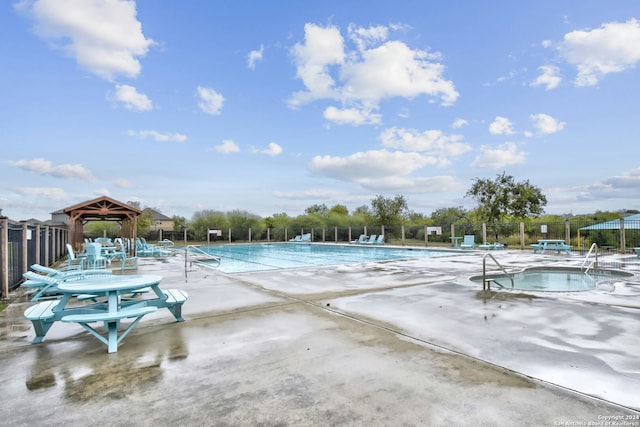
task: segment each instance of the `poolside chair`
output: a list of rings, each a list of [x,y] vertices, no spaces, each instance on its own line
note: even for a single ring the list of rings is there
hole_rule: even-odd
[[[301,236],[301,240],[299,241],[306,242],[310,242],[311,240],[311,233],[306,233]]]
[[[364,244],[374,244],[377,238],[377,235],[373,234],[371,235],[370,235],[369,239],[364,242]]]
[[[120,240],[116,239],[116,247],[115,251],[112,256],[112,260],[120,260],[120,267],[122,271],[129,269],[138,269],[138,257],[133,257],[127,256],[127,251],[125,246],[121,239]]]
[[[100,268],[106,268],[107,264],[107,257],[104,256],[102,252],[102,244],[93,242],[86,245],[85,251],[86,253],[86,262],[87,268],[91,269]]]
[[[361,234],[357,240],[352,240],[351,243],[356,244],[361,244],[365,243],[367,239],[365,234]]]
[[[297,235],[293,238],[289,239],[290,242],[298,242],[302,240],[302,236],[301,235]]]
[[[373,244],[381,245],[384,244],[384,235],[379,235]]]
[[[147,243],[146,239],[142,237],[138,237],[136,240],[136,246],[137,254],[141,256],[167,256],[172,254],[171,250],[161,248],[161,247]]]
[[[86,254],[79,254],[75,252],[71,244],[67,243],[66,247],[68,255],[68,266],[77,266],[77,268],[82,269],[86,261]]]
[[[28,271],[22,274],[25,281],[20,285],[26,288],[36,290],[35,294],[31,298],[32,301],[38,301],[42,299],[54,298],[58,298],[60,293],[57,287],[62,282],[73,280],[78,280],[90,276],[98,276],[111,275],[111,270],[105,269],[85,270],[65,271],[61,271],[42,266],[34,268],[45,271],[53,270],[55,273],[37,273],[33,271]]]
[[[464,235],[463,241],[460,245],[460,248],[467,249],[473,249],[476,247],[475,240],[475,235]]]

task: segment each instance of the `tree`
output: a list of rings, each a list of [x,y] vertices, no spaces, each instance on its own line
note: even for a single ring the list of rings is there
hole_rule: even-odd
[[[310,206],[305,209],[305,214],[309,215],[313,215],[313,214],[321,216],[325,216],[327,215],[329,211],[328,207],[324,204],[315,204]]]
[[[173,225],[173,230],[176,231],[180,231],[184,230],[187,226],[187,221],[185,217],[175,215],[172,217]]]
[[[380,225],[397,225],[407,218],[408,211],[408,205],[403,195],[397,195],[392,199],[379,195],[371,201],[373,216],[376,219]]]
[[[449,208],[441,208],[436,210],[431,214],[431,218],[434,224],[445,225],[455,224],[459,222],[467,217],[467,213],[465,209],[461,207],[451,207]]]
[[[528,180],[516,183],[511,175],[498,174],[495,180],[476,178],[474,183],[464,196],[474,198],[478,203],[477,214],[491,223],[496,222],[508,216],[512,216],[519,219],[531,216],[536,217],[542,214],[547,201],[546,197],[539,188],[530,184]]]

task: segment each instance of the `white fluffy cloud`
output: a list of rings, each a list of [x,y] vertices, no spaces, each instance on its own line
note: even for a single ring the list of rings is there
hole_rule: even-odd
[[[213,89],[199,86],[197,88],[198,97],[199,99],[198,106],[204,113],[212,115],[220,115],[225,99],[221,94],[217,92]]]
[[[272,156],[276,156],[282,153],[282,147],[278,144],[274,142],[271,142],[268,144],[268,148],[261,150],[261,153],[264,154]]]
[[[215,151],[226,154],[229,153],[239,152],[240,150],[239,146],[233,141],[231,140],[224,140],[223,143],[216,146],[214,148]]]
[[[539,114],[534,114],[530,115],[530,119],[533,125],[537,130],[539,134],[547,135],[555,133],[561,131],[564,127],[566,123],[565,122],[561,122],[551,116],[541,113]]]
[[[83,166],[79,164],[63,164],[55,166],[51,164],[52,162],[43,158],[34,158],[36,159],[29,160],[7,161],[6,163],[10,166],[19,168],[24,170],[42,175],[47,175],[67,179],[76,179],[90,181],[92,182],[96,180],[94,176]]]
[[[611,22],[603,24],[600,28],[589,30],[578,30],[565,34],[562,42],[557,47],[563,59],[577,68],[577,75],[575,81],[575,86],[594,86],[606,75],[610,73],[621,72],[634,67],[640,60],[640,23],[637,19],[633,18],[625,22]]]
[[[349,124],[353,125],[374,124],[380,124],[382,115],[373,113],[369,110],[354,108],[339,109],[331,105],[330,107],[326,108],[323,115],[325,119],[326,119],[337,124]]]
[[[413,152],[408,152],[381,150],[372,150],[365,152],[358,152],[345,157],[327,155],[323,156],[315,156],[311,161],[309,168],[313,173],[344,181],[358,182],[369,179],[408,175],[414,171],[427,165],[433,165],[438,163],[438,159]]]
[[[460,118],[458,118],[453,122],[452,127],[454,129],[458,129],[463,127],[464,126],[468,125],[468,121],[464,119]]]
[[[385,129],[380,136],[383,146],[393,148],[410,151],[426,152],[433,155],[444,156],[457,156],[471,150],[471,146],[461,142],[462,135],[447,135],[438,130],[428,130],[421,132],[413,129],[394,128]]]
[[[247,65],[249,69],[255,69],[255,66],[257,62],[262,60],[263,58],[264,51],[264,47],[265,46],[261,45],[259,50],[252,50],[248,55],[247,61]]]
[[[489,132],[494,135],[511,135],[515,133],[513,129],[513,125],[509,119],[500,116],[496,116],[495,120],[490,124],[489,128]]]
[[[110,81],[120,75],[135,79],[142,69],[138,58],[144,56],[154,41],[143,36],[141,23],[137,20],[136,3],[131,1],[117,0],[26,0],[17,4],[15,8],[33,19],[35,30],[38,36],[50,43],[53,48],[61,50],[74,59],[81,67],[102,78]]]
[[[500,169],[511,165],[523,163],[526,158],[526,153],[518,148],[516,144],[512,142],[507,142],[496,147],[482,146],[480,148],[481,154],[477,156],[471,164],[471,167],[476,168]]]
[[[145,139],[149,137],[158,142],[172,142],[183,143],[187,138],[185,135],[177,133],[172,134],[170,133],[161,133],[157,131],[153,130],[147,130],[137,131],[129,130],[128,135],[137,137],[140,139]]]
[[[560,75],[560,71],[558,67],[553,65],[546,65],[538,68],[540,74],[531,84],[531,86],[544,86],[546,90],[550,90],[555,88],[559,85],[562,80]]]
[[[129,85],[119,84],[116,87],[115,100],[125,105],[126,110],[127,109],[140,112],[152,110],[153,106],[152,102],[146,95],[139,93],[135,87]]]
[[[333,26],[322,27],[308,22],[305,26],[305,38],[303,43],[296,44],[292,50],[297,69],[297,75],[305,86],[305,90],[294,93],[289,100],[290,107],[296,108],[313,101],[323,99],[338,101],[342,106],[325,110],[325,118],[340,124],[374,124],[379,122],[379,116],[371,116],[371,111],[376,110],[381,101],[388,98],[399,97],[410,99],[423,95],[439,99],[442,105],[452,105],[459,96],[452,82],[443,78],[444,66],[439,62],[440,54],[410,48],[401,41],[388,40],[388,28],[380,26],[365,28],[349,26],[349,38],[356,46],[351,50],[337,27]],[[361,110],[361,114],[355,114],[353,110]]]

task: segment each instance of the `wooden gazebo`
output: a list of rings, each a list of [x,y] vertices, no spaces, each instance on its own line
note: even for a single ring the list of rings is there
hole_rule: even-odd
[[[70,216],[70,223],[69,238],[72,245],[76,250],[80,249],[83,242],[83,229],[86,222],[99,220],[116,221],[120,223],[123,238],[128,238],[135,241],[137,234],[137,217],[143,211],[113,199],[106,196],[102,196],[64,209],[63,212]],[[135,251],[135,245],[133,247]]]

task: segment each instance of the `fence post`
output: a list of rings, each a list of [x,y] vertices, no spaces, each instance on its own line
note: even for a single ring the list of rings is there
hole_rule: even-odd
[[[338,233],[337,226],[335,226],[334,229],[334,238],[336,244],[338,241]]]
[[[40,264],[41,264],[40,256],[41,244],[41,229],[39,224],[36,225],[35,234],[35,263]]]
[[[401,232],[402,244],[404,247],[405,243],[405,228],[404,224],[402,225],[401,226]]]
[[[486,223],[483,222],[482,225],[482,238],[483,244],[486,244],[487,242],[487,230]]]
[[[0,279],[2,286],[2,297],[6,299],[9,295],[8,262],[8,217],[0,216],[0,257],[1,255],[0,264]]]
[[[571,246],[570,224],[569,220],[565,220],[565,240],[569,246],[570,244]]]
[[[232,240],[231,230],[233,229],[229,228],[228,231],[228,238],[230,244]]]
[[[26,220],[20,221],[22,224],[22,238],[21,236],[22,244],[21,242],[22,248],[22,272],[28,271],[28,225]]]
[[[250,227],[248,230],[248,238],[250,244],[252,241],[252,230]]]
[[[620,249],[623,254],[626,252],[626,243],[624,223],[624,218],[620,218],[620,235],[621,249]]]
[[[49,226],[45,226],[45,239],[44,246],[45,244],[44,253],[44,265],[47,266],[51,265],[50,256],[50,240],[49,236],[50,230]]]
[[[524,222],[520,222],[520,248],[521,250],[524,249],[525,239],[524,226]]]
[[[425,247],[428,246],[428,240],[427,225],[424,225],[424,233]]]

